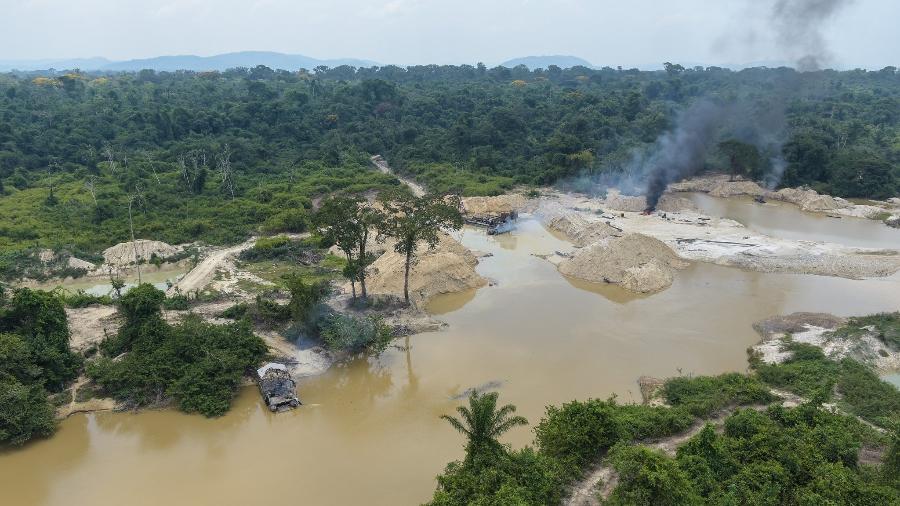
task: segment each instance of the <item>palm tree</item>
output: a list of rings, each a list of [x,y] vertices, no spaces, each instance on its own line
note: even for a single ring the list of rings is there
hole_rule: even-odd
[[[469,396],[469,407],[461,406],[457,408],[460,418],[442,414],[441,418],[446,420],[458,431],[467,437],[466,456],[467,461],[483,451],[492,451],[500,448],[500,444],[497,440],[501,435],[516,426],[527,425],[528,421],[523,416],[509,416],[516,411],[515,405],[507,404],[497,409],[498,393],[494,392],[481,395],[475,392]]]

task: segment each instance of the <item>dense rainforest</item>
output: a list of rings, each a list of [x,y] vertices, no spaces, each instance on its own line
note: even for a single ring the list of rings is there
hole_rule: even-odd
[[[573,68],[528,71],[525,67],[437,66],[362,68],[343,67],[291,72],[259,67],[215,72],[142,72],[104,75],[73,72],[0,74],[0,270],[9,269],[24,249],[42,247],[68,251],[91,259],[100,249],[129,238],[129,214],[137,236],[178,243],[200,240],[213,243],[232,242],[251,233],[305,230],[314,199],[341,190],[353,192],[395,186],[397,180],[371,169],[368,156],[381,153],[398,171],[414,176],[436,191],[494,195],[514,186],[588,181],[629,171],[660,135],[675,128],[693,103],[710,102],[731,115],[708,139],[712,147],[694,170],[726,170],[757,178],[784,171],[775,184],[806,185],[840,196],[883,198],[897,194],[900,180],[900,74],[895,70],[798,73],[790,68],[731,70],[716,67],[687,69],[669,64],[661,71]]]

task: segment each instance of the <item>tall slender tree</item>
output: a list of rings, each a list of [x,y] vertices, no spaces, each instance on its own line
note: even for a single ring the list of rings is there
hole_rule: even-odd
[[[404,276],[404,299],[409,304],[409,277],[410,269],[420,243],[425,243],[430,248],[434,248],[440,240],[441,229],[458,230],[463,226],[459,197],[454,195],[446,196],[433,194],[417,197],[405,191],[383,193],[380,197],[387,212],[384,224],[385,233],[396,239],[395,251],[405,255]]]

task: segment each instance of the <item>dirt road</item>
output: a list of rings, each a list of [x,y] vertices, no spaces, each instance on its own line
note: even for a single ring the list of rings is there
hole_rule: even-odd
[[[410,179],[402,177],[394,173],[385,160],[379,155],[373,155],[370,159],[375,166],[382,172],[393,176],[400,180],[404,184],[408,186],[416,197],[420,197],[426,194],[425,187]]]
[[[256,241],[256,237],[253,237],[238,245],[213,251],[168,290],[168,293],[172,293],[177,289],[184,293],[203,289],[214,279],[216,271],[220,268],[225,266],[229,262],[238,254],[243,251],[252,247]]]

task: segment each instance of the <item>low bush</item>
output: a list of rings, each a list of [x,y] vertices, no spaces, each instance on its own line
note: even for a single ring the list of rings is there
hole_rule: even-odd
[[[651,505],[698,505],[702,503],[688,474],[672,459],[661,452],[644,447],[619,444],[610,453],[610,462],[619,474],[619,483],[605,504],[612,506]]]
[[[318,244],[312,239],[293,240],[286,236],[281,235],[272,237],[258,239],[253,247],[241,252],[239,256],[240,260],[252,262],[281,260],[294,262],[313,263],[318,262],[322,257]]]
[[[55,290],[55,292],[67,308],[81,308],[93,305],[111,305],[113,301],[112,297],[108,295],[96,295],[88,293],[82,289],[72,292],[65,290]]]
[[[368,352],[373,353],[379,353],[385,349],[393,337],[392,330],[389,326],[385,325],[380,318],[372,316],[362,318],[340,314],[332,314],[325,317],[321,325],[321,337],[327,348],[333,351],[342,351],[352,353]]]
[[[593,463],[611,447],[621,441],[666,436],[683,431],[692,424],[693,418],[683,410],[636,405],[618,405],[614,399],[602,400],[591,399],[587,401],[574,401],[563,404],[561,408],[548,406],[544,417],[535,429],[537,444],[541,452],[559,461],[569,477],[577,476],[589,465]]]
[[[864,316],[849,318],[846,324],[831,333],[833,336],[841,338],[857,338],[872,331],[878,339],[894,350],[900,350],[900,312],[894,312],[892,313],[880,313]]]
[[[741,405],[771,402],[774,398],[765,385],[756,378],[736,373],[727,373],[717,376],[679,377],[668,380],[663,387],[662,394],[668,404],[678,407],[682,407],[695,416],[704,417],[731,405]]]
[[[900,426],[900,392],[896,388],[880,379],[870,368],[852,359],[846,358],[838,362],[828,359],[819,348],[801,343],[787,342],[784,348],[793,354],[781,364],[768,364],[758,363],[754,365],[758,376],[762,381],[775,387],[782,388],[819,402],[826,402],[832,399],[835,393],[839,394],[838,402],[842,408],[871,422],[884,427],[893,427]]]
[[[564,486],[563,472],[556,461],[530,448],[526,448],[518,451],[509,452],[505,451],[488,454],[466,462],[452,462],[448,464],[443,474],[438,477],[438,488],[429,504],[433,506],[480,505],[542,505],[559,504]]]
[[[253,333],[247,321],[224,326],[207,323],[191,314],[176,326],[169,325],[161,318],[160,309],[165,298],[163,293],[147,283],[131,290],[119,300],[120,309],[126,320],[117,335],[107,339],[101,347],[106,355],[88,364],[86,373],[105,393],[133,406],[160,404],[173,400],[182,411],[198,412],[207,416],[219,416],[226,412],[246,370],[258,364],[267,352],[266,344]],[[122,358],[112,359],[121,353],[126,353]]]

